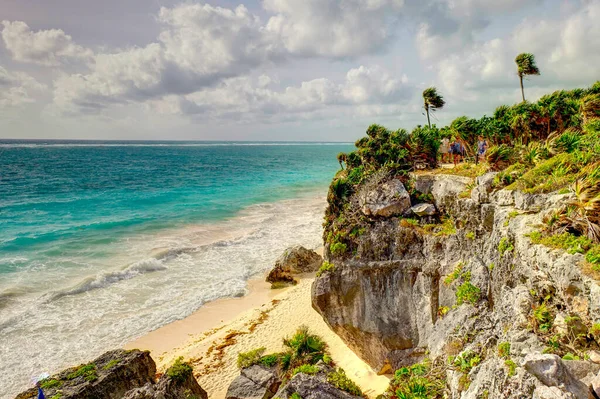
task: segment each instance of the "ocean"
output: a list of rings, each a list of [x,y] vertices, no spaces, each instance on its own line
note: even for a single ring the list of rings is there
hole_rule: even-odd
[[[245,295],[247,279],[267,271],[286,247],[297,244],[316,249],[321,243],[322,221],[328,184],[338,168],[336,153],[352,149],[350,144],[319,143],[30,141],[0,140],[0,376],[0,398],[8,398],[29,385],[33,376],[81,363],[170,322],[186,317],[207,302],[224,297]]]

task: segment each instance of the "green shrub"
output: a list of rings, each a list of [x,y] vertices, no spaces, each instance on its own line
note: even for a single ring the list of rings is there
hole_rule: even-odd
[[[562,358],[564,360],[581,360],[581,358],[580,357],[573,354],[569,352],[570,353],[565,354]]]
[[[457,305],[461,305],[466,302],[468,302],[474,305],[479,301],[481,293],[479,288],[475,286],[469,281],[466,281],[460,285],[457,289],[456,293]]]
[[[475,238],[475,233],[473,232],[469,232],[465,234],[465,236],[467,239],[474,240]]]
[[[501,256],[503,256],[508,252],[512,252],[514,249],[514,245],[509,241],[507,237],[502,237],[502,238],[499,243],[498,247],[498,251],[499,251]]]
[[[444,280],[444,284],[446,285],[450,285],[451,284],[459,278],[461,277],[462,271],[464,266],[464,262],[459,262],[455,267],[452,273],[447,276]]]
[[[498,356],[502,357],[503,358],[508,358],[510,355],[510,350],[511,346],[509,342],[502,342],[498,344]]]
[[[40,387],[44,389],[58,388],[62,386],[62,382],[56,379],[51,378],[47,378],[45,379],[40,381]]]
[[[266,350],[267,349],[263,347],[262,347],[246,352],[240,353],[238,354],[237,365],[240,369],[246,368],[259,363],[263,355]]]
[[[363,393],[356,383],[354,383],[351,379],[347,377],[343,369],[337,368],[335,371],[328,374],[327,379],[329,383],[339,389],[349,393],[352,395],[363,397]]]
[[[183,357],[178,357],[175,361],[166,371],[167,376],[177,384],[181,384],[185,382],[192,375],[193,371],[192,367],[187,363],[183,361]]]
[[[340,256],[346,253],[347,247],[347,245],[343,243],[339,242],[335,242],[330,245],[330,251],[332,255],[336,256]]]
[[[505,364],[508,368],[508,377],[511,377],[515,375],[517,366],[515,362],[511,359],[506,359],[505,362]]]
[[[292,375],[295,375],[299,373],[303,373],[309,375],[313,375],[318,373],[319,371],[318,367],[314,365],[308,364],[304,364],[302,365],[297,367],[292,371]]]
[[[439,367],[434,367],[428,359],[408,367],[402,367],[396,371],[390,385],[390,391],[394,394],[396,398],[405,399],[414,399],[443,398],[445,387],[445,368]]]
[[[290,396],[290,399],[304,399],[296,392],[294,393]]]
[[[321,266],[316,275],[318,277],[319,277],[324,273],[328,272],[332,272],[335,268],[334,264],[325,261]]]
[[[287,338],[283,340],[284,347],[287,347],[290,353],[290,360],[289,362],[291,367],[297,367],[303,364],[315,364],[324,357],[327,346],[325,342],[318,336],[310,333],[307,326],[301,326],[291,338]]]
[[[258,363],[264,366],[269,368],[274,366],[278,363],[280,358],[280,354],[270,354],[262,357],[260,359]]]
[[[481,359],[480,355],[470,350],[466,350],[454,358],[453,365],[458,368],[458,370],[466,374],[468,374],[472,368],[476,366],[480,363],[482,359]]]
[[[598,271],[600,271],[600,245],[595,245],[586,253],[585,257],[586,261],[592,265],[593,270]]]
[[[85,380],[90,382],[95,381],[98,377],[96,364],[90,363],[85,365],[81,366],[73,372],[67,375],[67,380],[71,380],[82,376]]]

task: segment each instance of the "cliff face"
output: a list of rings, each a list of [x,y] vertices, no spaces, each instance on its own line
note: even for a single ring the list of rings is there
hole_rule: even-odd
[[[470,178],[447,175],[422,175],[416,177],[415,188],[425,195],[430,194],[442,218],[421,223],[396,217],[372,217],[360,236],[353,254],[325,254],[334,267],[315,280],[312,292],[313,306],[357,354],[382,373],[390,373],[402,366],[413,364],[425,359],[451,361],[476,355],[469,367],[448,367],[446,382],[450,397],[473,398],[542,397],[549,388],[553,397],[587,397],[587,385],[599,369],[597,364],[587,361],[563,361],[547,352],[563,355],[564,351],[596,354],[597,344],[591,330],[593,324],[600,320],[600,288],[596,282],[581,271],[583,256],[532,244],[527,234],[535,230],[545,214],[567,200],[568,195],[530,195],[504,190],[492,192],[493,173],[478,177],[475,185]],[[549,382],[538,374],[551,363],[556,371],[565,369],[564,376]],[[350,208],[359,203],[350,198]]]

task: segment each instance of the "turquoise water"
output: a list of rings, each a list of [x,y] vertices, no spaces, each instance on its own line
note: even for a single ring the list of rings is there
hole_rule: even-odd
[[[10,377],[0,381],[0,392],[8,392],[7,397],[26,384],[31,376],[82,361],[167,323],[185,317],[208,301],[221,297],[244,294],[247,278],[269,269],[279,253],[288,245],[318,246],[327,185],[338,168],[336,153],[350,150],[350,145],[340,144],[113,142],[28,142],[0,140],[0,374]]]

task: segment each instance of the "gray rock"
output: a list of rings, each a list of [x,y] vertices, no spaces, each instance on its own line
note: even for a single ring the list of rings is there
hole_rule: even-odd
[[[284,282],[293,282],[294,278],[293,275],[303,273],[314,272],[318,270],[323,262],[323,258],[314,251],[305,248],[301,246],[296,246],[286,249],[284,252],[277,260],[274,267],[267,276],[266,281],[272,283],[281,281]]]
[[[247,368],[243,369],[240,374],[230,385],[227,391],[226,399],[269,399],[274,396],[282,381],[277,376],[275,369],[270,369],[257,365]]]
[[[435,215],[437,211],[436,210],[435,206],[432,204],[425,203],[422,203],[415,205],[410,208],[411,211],[418,216],[422,217],[423,216],[431,216]]]
[[[185,399],[189,398],[200,399],[208,399],[207,393],[201,388],[191,372],[182,377],[184,380],[173,380],[167,373],[163,374],[156,384],[148,383],[142,387],[134,389],[128,392],[122,399]]]
[[[328,383],[324,377],[319,375],[307,375],[303,373],[298,373],[290,381],[277,392],[276,397],[283,399],[289,399],[295,392],[304,399],[353,399],[360,398],[359,396],[355,396],[339,389]]]
[[[589,391],[588,387],[583,383],[574,377],[558,356],[549,354],[530,354],[524,360],[522,365],[529,373],[533,375],[543,384],[550,387],[558,387],[562,392],[571,394],[578,399],[588,399]]]
[[[366,216],[386,217],[397,216],[406,212],[411,207],[410,197],[404,186],[400,180],[394,179],[384,183],[372,190],[367,190],[360,194],[360,202],[361,210]]]
[[[503,189],[498,191],[493,194],[493,201],[500,206],[513,206],[515,203],[514,195],[514,191],[510,190]]]

